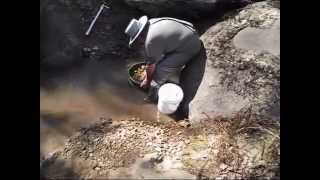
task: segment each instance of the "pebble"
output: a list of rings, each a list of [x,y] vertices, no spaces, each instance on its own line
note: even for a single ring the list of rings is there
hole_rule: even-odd
[[[188,152],[185,152],[181,155],[185,156],[183,155],[190,155],[190,153]]]
[[[222,163],[219,167],[220,169],[224,169],[228,167],[226,164]]]

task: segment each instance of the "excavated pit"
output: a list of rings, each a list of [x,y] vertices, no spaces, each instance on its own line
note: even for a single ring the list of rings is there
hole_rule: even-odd
[[[213,131],[218,127],[215,123],[206,123],[201,127],[189,129],[185,129],[178,125],[172,118],[163,115],[159,117],[155,105],[143,103],[144,93],[129,85],[127,79],[127,69],[130,64],[143,60],[138,52],[128,48],[128,41],[123,32],[131,18],[140,16],[141,12],[127,6],[120,1],[112,4],[111,9],[103,11],[89,36],[84,35],[99,6],[100,1],[48,1],[42,0],[40,4],[40,129],[41,137],[40,146],[42,159],[40,165],[42,178],[70,178],[74,179],[87,178],[128,178],[132,179],[149,178],[162,178],[200,179],[206,177],[226,177],[230,178],[255,177],[256,169],[263,171],[263,176],[277,177],[278,171],[265,167],[266,155],[261,154],[261,148],[278,142],[276,137],[268,135],[263,147],[260,142],[251,144],[241,137],[228,137]],[[195,23],[201,34],[207,29],[216,23],[217,19],[212,17]],[[245,169],[247,174],[241,174],[241,168]],[[278,169],[277,164],[271,164],[273,168]],[[242,143],[244,148],[237,146]]]

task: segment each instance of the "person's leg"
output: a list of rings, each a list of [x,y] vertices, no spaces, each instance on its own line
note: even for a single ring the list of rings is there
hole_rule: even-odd
[[[200,85],[204,74],[207,56],[206,57],[206,52],[204,47],[202,43],[201,49],[198,55],[193,58],[188,62],[183,70],[182,69],[181,76],[180,85],[184,92],[184,96],[183,100],[180,104],[179,109],[178,107],[177,113],[180,119],[188,118],[189,112],[189,104],[191,101],[195,96],[198,89]]]
[[[189,58],[187,54],[178,53],[174,53],[176,54],[171,54],[169,55],[164,59],[156,65],[156,68],[148,91],[148,95],[146,99],[146,101],[156,103],[158,100],[158,91],[161,86],[162,85],[169,82],[172,83],[179,84],[179,78],[181,70],[182,65],[177,64],[177,62],[182,62]]]
[[[145,101],[155,103],[157,103],[158,99],[158,91],[160,87],[160,84],[153,80],[152,80],[150,84],[150,86],[148,92],[147,98],[145,98]]]

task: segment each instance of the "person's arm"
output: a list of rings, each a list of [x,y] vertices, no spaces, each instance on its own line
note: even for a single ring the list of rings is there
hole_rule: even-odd
[[[162,59],[164,50],[164,44],[162,39],[161,36],[152,34],[148,39],[146,39],[145,45],[145,49],[147,57],[146,64],[146,75],[144,79],[140,85],[140,87],[148,87],[153,77],[154,72],[156,67],[157,62],[158,62]]]
[[[140,85],[140,87],[141,87],[145,88],[149,86],[153,76],[155,70],[156,64],[154,63],[152,64],[146,65],[146,73],[144,79]]]

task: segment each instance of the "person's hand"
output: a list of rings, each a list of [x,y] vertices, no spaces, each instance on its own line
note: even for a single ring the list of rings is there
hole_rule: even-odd
[[[147,74],[146,71],[147,70],[144,70],[140,78],[141,83],[144,79],[146,79]]]
[[[143,88],[147,88],[148,84],[147,78],[145,77],[143,81],[140,83],[140,87]]]

